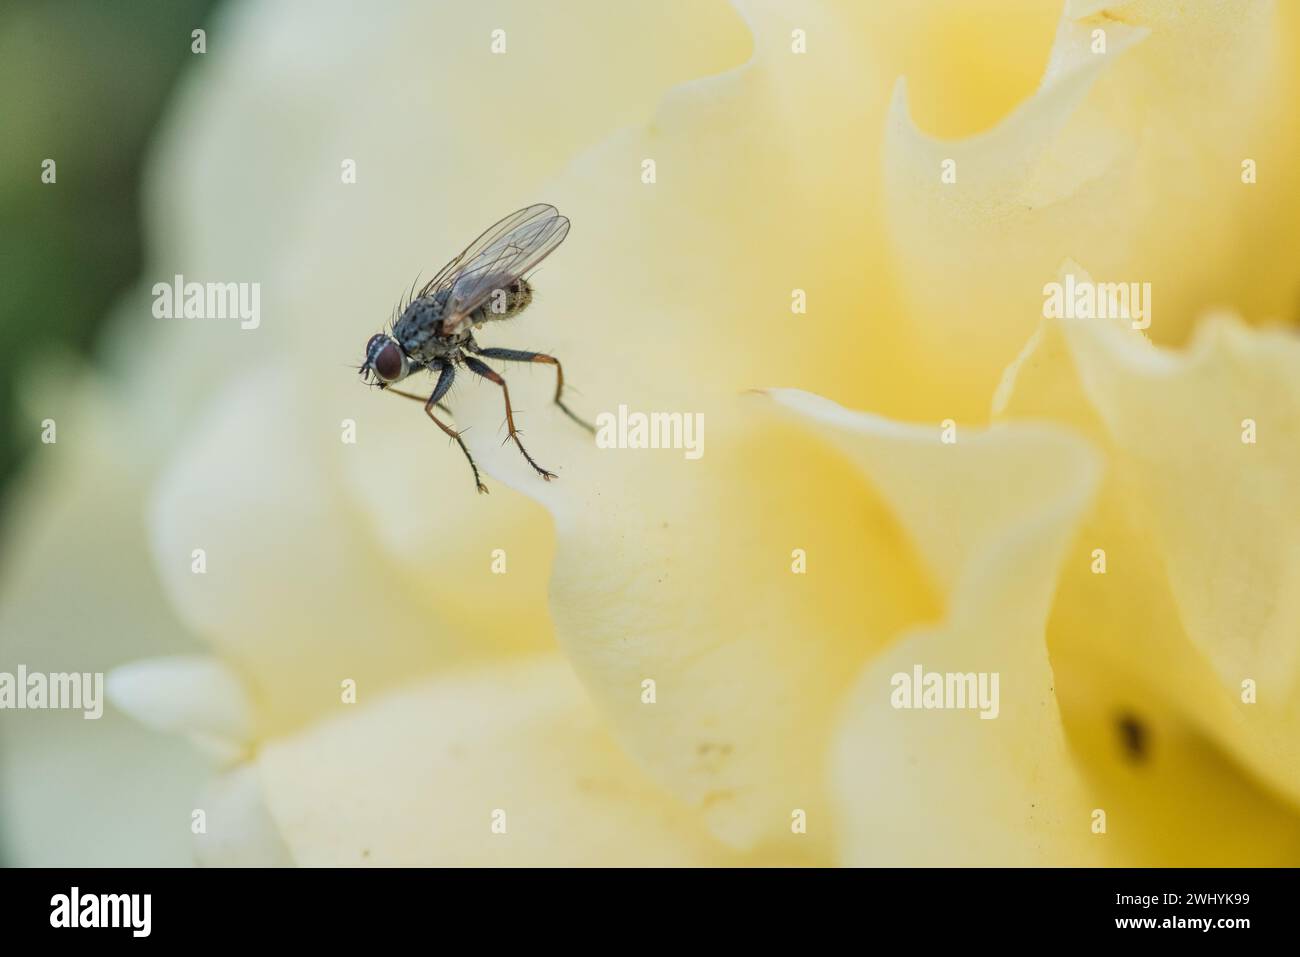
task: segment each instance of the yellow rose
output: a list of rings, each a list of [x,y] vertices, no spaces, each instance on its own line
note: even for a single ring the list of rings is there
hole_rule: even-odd
[[[74,837],[118,827],[159,860],[188,838],[193,809],[205,811],[199,860],[306,864],[1296,864],[1300,765],[1294,754],[1300,530],[1287,494],[1300,467],[1300,346],[1285,334],[1202,313],[1227,307],[1257,323],[1290,318],[1300,277],[1295,186],[1296,9],[1242,0],[1187,11],[1173,0],[1005,2],[998,16],[957,0],[921,3],[604,5],[349,9],[234,6],[162,135],[152,167],[153,254],[139,291],[118,307],[129,389],[92,391],[65,408],[82,436],[28,493],[5,591],[5,661],[64,647],[69,660],[113,663],[112,700],[152,727],[185,734],[216,761],[202,798],[189,800],[197,762],[132,777],[160,784],[126,829],[105,802]],[[418,270],[435,268],[495,217],[542,198],[572,217],[572,236],[537,275],[537,304],[481,342],[560,355],[582,413],[663,412],[703,416],[702,453],[603,448],[552,408],[548,368],[505,368],[531,452],[560,479],[544,484],[502,438],[500,389],[464,378],[447,400],[494,493],[478,497],[463,461],[413,405],[361,389],[345,369]],[[39,747],[136,764],[164,743],[105,717],[121,747],[72,726],[51,746],[39,714],[8,735],[17,810],[36,820],[54,790],[25,772]],[[260,328],[150,320],[148,287],[173,273],[263,283]],[[1047,287],[1149,282],[1150,323],[1050,315]],[[909,708],[898,696],[915,673],[987,677],[985,707]],[[80,609],[39,587],[75,550]],[[155,577],[114,571],[148,551]]]

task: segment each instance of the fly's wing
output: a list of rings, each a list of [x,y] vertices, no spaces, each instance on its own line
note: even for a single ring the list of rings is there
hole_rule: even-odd
[[[416,292],[413,284],[411,294],[403,298],[396,311],[399,315],[413,301],[424,298],[441,290],[447,290],[460,274],[464,266],[476,260],[483,252],[512,231],[533,220],[558,215],[558,211],[548,204],[535,204],[508,215],[487,229],[456,257],[445,265],[423,286]]]
[[[445,287],[449,290],[444,315],[452,322],[471,313],[486,301],[495,291],[509,286],[547,257],[567,236],[570,221],[551,206],[539,205],[522,210],[501,222],[508,227],[503,229],[500,224],[489,231],[487,243],[475,243],[471,250],[480,247],[472,255],[461,260],[455,270],[444,279]]]

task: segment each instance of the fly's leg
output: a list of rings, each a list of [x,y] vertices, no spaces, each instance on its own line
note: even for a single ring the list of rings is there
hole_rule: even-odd
[[[484,357],[499,359],[505,361],[525,362],[551,364],[557,369],[557,385],[553,401],[570,419],[594,435],[596,431],[594,426],[582,419],[566,406],[562,399],[564,380],[562,367],[558,359],[547,354],[499,348],[477,349],[477,354]]]
[[[503,391],[509,440],[513,440],[523,456],[545,481],[558,477],[538,465],[523,446],[513,420],[513,413],[507,384],[500,375],[484,363],[466,354],[462,359],[467,367],[475,373],[499,385]]]
[[[391,388],[384,390],[406,398],[424,402],[425,412],[431,420],[460,446],[472,470],[478,493],[487,494],[489,490],[482,482],[477,466],[458,431],[442,421],[434,414],[434,407],[450,412],[440,403],[441,399],[451,387],[455,377],[454,368],[450,362],[443,362],[441,366],[440,376],[431,395],[427,399],[415,394]]]
[[[415,400],[423,403],[427,401],[426,397],[391,387],[387,387],[382,391]],[[435,403],[435,408],[449,415],[454,415],[451,409],[441,402]]]
[[[382,391],[415,400],[423,403],[427,401],[426,397],[391,387],[385,387]],[[452,411],[444,404],[440,402],[435,403],[435,408],[449,415],[453,415]]]

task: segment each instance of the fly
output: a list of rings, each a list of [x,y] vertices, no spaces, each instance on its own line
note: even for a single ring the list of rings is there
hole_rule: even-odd
[[[531,303],[534,289],[525,275],[553,252],[567,236],[570,221],[549,204],[535,204],[508,215],[484,232],[402,306],[390,333],[378,333],[369,340],[360,373],[364,382],[423,403],[427,416],[459,445],[471,467],[478,492],[487,493],[473,458],[457,430],[439,418],[434,410],[449,411],[441,402],[453,383],[458,366],[502,387],[508,437],[544,481],[557,477],[534,460],[519,439],[506,380],[481,359],[550,364],[556,368],[557,383],[553,402],[571,419],[594,434],[595,428],[574,414],[562,400],[564,381],[560,360],[543,353],[497,348],[479,348],[472,333],[486,322],[516,317]],[[423,368],[437,375],[437,382],[428,398],[390,387]]]

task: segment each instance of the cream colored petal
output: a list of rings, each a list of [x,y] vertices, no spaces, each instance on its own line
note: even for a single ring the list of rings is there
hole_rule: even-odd
[[[384,553],[351,503],[341,473],[349,457],[380,454],[361,430],[356,444],[345,442],[342,421],[321,413],[310,383],[289,369],[262,369],[235,380],[195,425],[192,434],[158,482],[150,513],[155,562],[164,583],[185,620],[245,676],[260,718],[259,734],[281,728],[336,705],[345,681],[353,681],[362,697],[446,662],[542,645],[548,637],[544,618],[531,627],[520,626],[509,593],[495,604],[477,600],[482,594],[460,595],[457,583],[491,579],[490,540],[469,559],[465,538],[429,537],[419,568],[400,571]],[[434,497],[405,502],[411,510],[445,506]]]
[[[568,667],[555,655],[444,675],[340,714],[295,736],[268,743],[257,762],[267,805],[296,862],[305,866],[694,866],[757,862],[732,855],[708,836],[694,815],[658,791],[611,740]]]
[[[1292,506],[1295,479],[1300,473],[1300,343],[1282,330],[1251,332],[1229,319],[1206,322],[1182,358],[1132,346],[1117,337],[1079,335],[1073,349],[1090,396],[1123,458],[1116,466],[1130,480],[1157,532],[1178,605],[1189,633],[1227,682],[1247,673],[1270,673],[1278,700],[1292,698],[1300,672],[1300,646],[1294,631],[1300,620],[1300,514]]]
[[[151,575],[149,553],[141,519],[145,496],[133,439],[119,402],[88,369],[69,367],[42,390],[25,393],[21,414],[23,429],[39,435],[45,418],[54,420],[56,443],[35,445],[26,470],[7,490],[3,574],[0,578],[0,671],[63,672],[102,673],[135,658],[197,648]],[[102,700],[103,716],[88,721],[79,710],[0,710],[0,842],[7,863],[28,866],[183,866],[190,861],[188,821],[193,796],[209,767],[185,742],[144,730]]]
[[[1077,21],[1098,15],[1108,10],[1121,17],[1125,14],[1125,7],[1130,6],[1133,0],[1065,0],[1065,10],[1064,15],[1067,19]]]
[[[224,761],[232,761],[247,754],[251,741],[254,717],[240,677],[218,659],[200,656],[174,656],[148,659],[120,666],[106,676],[105,691],[114,705],[153,730],[188,735],[193,743]]]
[[[237,767],[211,780],[196,801],[196,810],[203,813],[192,817],[191,829],[194,833],[194,858],[199,867],[287,867],[295,863],[275,824],[266,805],[264,784],[259,764],[249,763]]]
[[[667,409],[704,417],[702,454],[692,460],[685,449],[600,448],[575,426],[555,428],[531,451],[560,474],[556,482],[542,482],[511,446],[502,447],[490,435],[499,409],[487,386],[469,393],[476,403],[469,441],[491,475],[545,504],[555,518],[558,542],[549,594],[560,644],[625,746],[684,802],[705,812],[713,832],[739,848],[766,841],[830,849],[824,756],[839,696],[865,661],[902,627],[936,613],[931,588],[890,513],[837,454],[773,414],[770,401],[758,395],[703,401],[699,396]],[[790,815],[799,808],[808,814],[808,834],[792,836]],[[645,681],[654,681],[656,704],[641,703]]]
[[[1087,262],[1099,280],[1152,282],[1158,304],[1151,332],[1158,341],[1179,341],[1186,333],[1192,313],[1208,301],[1241,303],[1253,314],[1291,313],[1300,270],[1287,235],[1300,194],[1291,178],[1250,186],[1242,182],[1242,162],[1268,155],[1267,166],[1289,166],[1300,151],[1285,113],[1294,81],[1277,48],[1280,29],[1274,5],[1241,1],[1190,8],[1182,4],[1152,0],[1096,9],[1090,4],[1074,4],[1063,19],[1039,89],[994,127],[963,139],[934,140],[914,123],[900,84],[885,139],[885,180],[890,228],[908,309],[903,318],[920,373],[917,386],[947,402],[955,416],[974,412],[964,405],[992,389],[1006,359],[1032,331],[1042,307],[1041,287],[1068,255]],[[948,160],[956,182],[942,178]]]
[[[1186,354],[1164,353],[1121,324],[1048,320],[1010,371],[995,410],[1003,418],[1053,416],[1087,432],[1111,459],[1106,481],[1064,573],[1048,633],[1069,735],[1134,853],[1161,864],[1286,863],[1300,853],[1300,827],[1278,795],[1296,794],[1295,711],[1284,690],[1294,679],[1294,641],[1287,633],[1291,545],[1298,532],[1288,522],[1286,476],[1295,473],[1287,442],[1241,446],[1240,405],[1258,407],[1277,439],[1294,417],[1294,344],[1273,333],[1248,334],[1235,324],[1208,325]],[[1242,702],[1242,682],[1250,677],[1258,685],[1258,703]]]
[[[675,791],[704,809],[715,832],[736,843],[778,839],[794,808],[810,810],[814,840],[830,837],[818,778],[828,772],[823,758],[847,683],[903,628],[939,616],[931,588],[950,595],[953,630],[977,635],[994,649],[983,656],[1020,682],[1022,700],[987,733],[991,782],[986,807],[1001,807],[997,834],[1018,834],[997,859],[1015,859],[1041,837],[1069,861],[1078,853],[1074,841],[1089,837],[1087,812],[1065,755],[1059,724],[1040,715],[1052,700],[1042,631],[1060,549],[1091,488],[1095,466],[1082,445],[1049,429],[1006,430],[983,438],[960,432],[956,448],[940,444],[940,428],[908,427],[849,413],[815,397],[780,391],[780,400],[819,420],[868,422],[860,441],[876,493],[796,430],[777,428],[741,401],[708,408],[706,452],[696,463],[677,459],[677,452],[587,448],[577,439],[560,446],[559,459],[578,471],[547,485],[529,473],[512,449],[476,448],[491,472],[544,501],[556,516],[560,543],[551,595],[562,643],[630,747]],[[1038,585],[1017,597],[1019,619],[1009,638],[987,605],[1003,594],[974,572],[1003,535],[1011,536],[1008,582],[1024,567],[1039,571]],[[807,578],[791,575],[786,544],[800,545],[815,530]],[[640,679],[655,678],[659,701],[650,713],[636,697]],[[1046,526],[1033,548],[1014,539],[1020,522]],[[875,765],[868,757],[844,766],[870,776]],[[966,465],[955,483],[942,455]],[[624,558],[617,542],[642,543]],[[896,811],[912,799],[898,791]],[[759,482],[729,479],[746,472]]]
[[[1098,481],[1098,462],[1086,444],[1054,427],[1035,425],[956,433],[956,442],[944,445],[938,428],[897,425],[802,392],[782,391],[773,396],[839,445],[892,507],[947,596],[943,623],[911,631],[891,644],[862,671],[851,693],[835,747],[833,769],[840,860],[853,865],[1009,865],[1089,863],[1115,851],[1090,832],[1089,798],[1069,759],[1057,708],[1044,631],[1059,566]],[[929,672],[999,676],[996,697],[990,683],[980,708],[923,711],[896,707],[894,675],[911,680],[916,668]]]
[[[1061,0],[1000,0],[995,4],[973,4],[965,0],[916,0],[904,3],[860,3],[849,0],[839,5],[860,20],[866,59],[875,66],[878,88],[886,98],[898,77],[907,77],[910,104],[919,127],[945,139],[975,134],[992,127],[1038,88],[1061,15]]]
[[[848,455],[871,477],[873,485],[889,503],[945,595],[956,593],[969,574],[973,556],[1036,504],[1026,493],[1049,497],[1058,491],[1052,486],[1079,483],[1086,494],[1094,467],[1085,448],[1061,430],[1048,426],[987,431],[951,422],[925,426],[897,423],[871,414],[852,411],[830,400],[798,390],[771,390],[769,394],[781,405],[813,421],[842,442]],[[1041,453],[1047,458],[1030,476],[1007,478],[1018,470],[1004,463],[1019,465]]]

